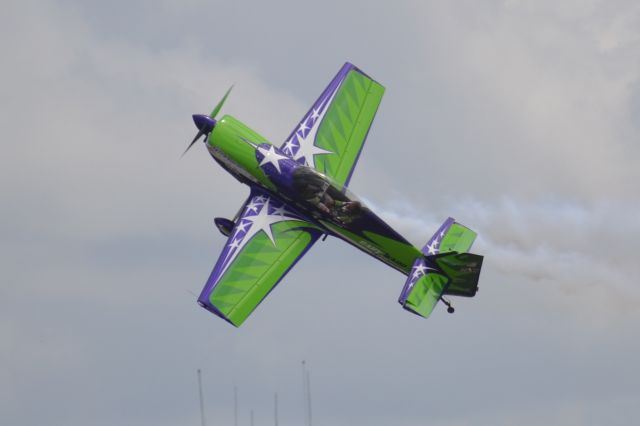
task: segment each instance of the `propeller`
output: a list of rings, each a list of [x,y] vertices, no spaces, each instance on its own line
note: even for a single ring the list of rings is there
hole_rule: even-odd
[[[233,84],[228,90],[209,115],[197,114],[192,115],[194,123],[198,129],[198,132],[194,138],[183,153],[183,157],[189,149],[204,135],[205,137],[204,142],[208,140],[209,135],[215,126],[217,122],[215,118],[221,109],[233,87]]]

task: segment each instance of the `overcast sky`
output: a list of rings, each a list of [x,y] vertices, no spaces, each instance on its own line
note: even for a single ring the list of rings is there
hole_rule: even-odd
[[[272,425],[273,392],[280,393],[280,426],[303,425],[301,359],[311,366],[314,425],[635,425],[640,403],[640,267],[637,260],[640,231],[640,4],[635,1],[536,1],[322,2],[309,6],[295,1],[246,2],[168,1],[6,1],[0,16],[0,123],[3,151],[0,161],[2,281],[0,287],[0,423],[4,425],[199,425],[196,368],[203,370],[207,425],[233,424],[233,386],[240,390],[240,425],[249,425],[249,410],[254,409],[256,425]],[[249,192],[219,167],[200,144],[181,160],[179,156],[196,132],[190,114],[208,113],[232,83],[236,85],[224,109],[279,145],[347,59],[388,88],[349,187],[411,241],[420,246],[449,214],[480,233],[474,251],[486,257],[476,298],[455,300],[456,314],[450,316],[440,306],[427,321],[403,311],[396,301],[405,277],[335,238],[318,243],[239,330],[198,307],[195,302],[226,239],[213,227],[214,216],[232,217]]]

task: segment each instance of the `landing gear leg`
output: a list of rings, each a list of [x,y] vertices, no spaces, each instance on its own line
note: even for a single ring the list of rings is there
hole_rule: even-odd
[[[442,301],[447,307],[447,312],[451,314],[455,313],[455,309],[449,301],[442,297],[440,297],[440,301]]]

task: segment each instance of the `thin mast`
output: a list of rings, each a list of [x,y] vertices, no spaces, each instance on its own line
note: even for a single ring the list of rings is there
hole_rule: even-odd
[[[310,376],[310,372],[308,369],[307,372],[306,376],[307,392],[308,414],[308,426],[312,426],[312,410],[311,393]]]
[[[278,394],[279,393],[275,392],[274,397],[274,414],[275,426],[278,426]]]
[[[234,426],[238,426],[238,395],[237,386],[234,386]]]
[[[199,392],[200,411],[201,417],[201,426],[205,426],[204,408],[203,397],[202,383],[201,376],[201,370],[197,368],[197,373]]]
[[[302,360],[302,371],[303,389],[302,387],[303,393],[302,392],[303,398],[304,418],[304,422],[305,426],[309,426],[308,421],[308,415],[307,392],[307,382],[306,384],[307,378],[305,360]]]

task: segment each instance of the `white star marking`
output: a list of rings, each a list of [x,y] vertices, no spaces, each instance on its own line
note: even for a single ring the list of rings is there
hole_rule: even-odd
[[[293,219],[279,214],[268,213],[269,207],[269,199],[267,199],[259,213],[256,215],[245,218],[253,223],[243,240],[247,241],[254,235],[260,231],[264,231],[275,246],[275,241],[272,232],[271,225],[280,222]]]
[[[282,173],[279,165],[279,161],[287,158],[287,157],[277,153],[274,146],[272,144],[268,150],[260,146],[258,148],[259,151],[264,157],[260,164],[262,166],[268,163],[274,165],[278,172],[278,173]]]
[[[240,239],[234,239],[232,243],[229,246],[230,249],[237,249],[240,245],[241,242]]]
[[[241,239],[235,239],[235,235],[234,238],[231,244],[229,244],[227,254],[225,258],[225,262],[232,257],[235,257],[238,251],[237,249],[240,247],[241,243]]]
[[[284,205],[281,206],[274,209],[272,213],[272,214],[277,215],[283,216],[286,214],[288,214]]]
[[[238,226],[237,224],[236,231],[236,235],[240,233],[241,232],[246,232],[247,225],[248,227],[250,223],[251,222],[242,222],[242,220]]]
[[[288,140],[283,147],[283,150],[289,152],[287,153],[292,154],[294,145],[293,144],[293,139]]]
[[[299,218],[288,211],[284,213],[292,216],[286,216],[279,214],[274,214],[280,209],[284,209],[284,205],[280,208],[275,208],[273,213],[269,214],[269,208],[270,198],[261,196],[259,197],[254,197],[247,206],[247,210],[249,210],[249,205],[253,204],[255,207],[255,202],[261,198],[265,201],[260,210],[256,215],[248,216],[245,215],[241,220],[247,220],[237,227],[250,226],[243,237],[234,240],[226,247],[228,248],[227,255],[224,261],[224,266],[217,277],[222,277],[235,258],[238,256],[242,249],[252,238],[255,235],[263,230],[275,246],[275,242],[271,228],[273,224],[289,220],[296,220]]]
[[[247,204],[246,209],[247,213],[251,211],[256,212],[257,212],[257,208],[260,206],[254,202],[258,200],[255,198],[251,200],[249,204]]]
[[[260,205],[261,204],[256,204],[256,200],[258,203],[262,202],[259,199],[255,198],[253,198],[247,205],[247,213],[252,212],[256,213],[258,211],[258,207],[260,207]]]
[[[301,123],[298,130],[301,134],[304,134],[304,130],[306,130],[308,129],[308,125],[307,127],[306,122],[307,118],[305,117]]]
[[[415,273],[420,274],[424,274],[427,269],[427,267],[423,264],[419,264],[419,265],[415,267]]]
[[[298,136],[299,149],[297,151],[294,156],[294,160],[298,160],[304,157],[305,161],[305,164],[315,169],[314,155],[323,154],[333,154],[333,152],[320,148],[314,145],[315,137],[319,126],[314,125],[305,137]]]
[[[414,267],[414,272],[413,274],[410,282],[408,288],[409,291],[414,287],[420,277],[426,274],[426,271],[433,269],[428,267],[424,264],[418,264],[418,265]]]
[[[430,245],[427,245],[428,252],[430,255],[434,255],[438,253],[439,250],[437,246],[438,246],[438,242],[436,238]]]
[[[294,145],[291,144],[294,136],[297,136],[299,145],[296,153],[294,155],[292,150],[288,151],[293,155],[293,160],[305,159],[305,165],[315,168],[314,156],[322,154],[333,154],[333,152],[320,148],[314,145],[316,134],[321,120],[328,110],[332,101],[339,89],[338,86],[329,97],[324,99],[318,107],[312,109],[311,119],[313,120],[311,128],[306,127],[306,123],[309,117],[304,118],[300,126],[300,132],[304,128],[309,130],[305,136],[295,132],[292,137],[284,146],[290,148]]]

